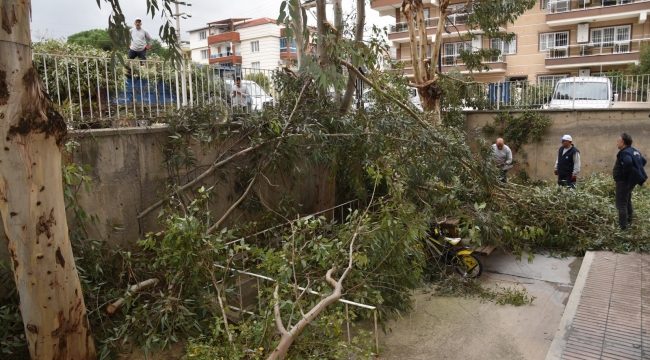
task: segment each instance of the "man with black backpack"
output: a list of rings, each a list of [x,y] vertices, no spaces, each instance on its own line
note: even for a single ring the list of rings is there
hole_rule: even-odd
[[[623,133],[617,140],[617,146],[619,150],[613,172],[613,177],[616,184],[616,205],[618,212],[620,230],[626,230],[633,217],[633,211],[631,199],[632,191],[636,185],[642,185],[648,178],[644,170],[647,161],[637,149],[631,147],[632,139],[629,134]]]

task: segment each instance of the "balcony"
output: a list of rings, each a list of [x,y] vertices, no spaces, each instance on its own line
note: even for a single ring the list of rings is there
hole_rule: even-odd
[[[555,69],[582,68],[594,66],[599,66],[626,65],[637,61],[639,57],[639,48],[641,43],[650,39],[643,39],[639,40],[615,41],[598,44],[576,44],[567,46],[551,48],[546,50],[546,54],[545,65],[547,69]]]
[[[400,8],[402,4],[402,0],[375,0],[371,2],[371,9],[375,10],[379,12],[380,16],[396,16],[396,9]],[[423,4],[427,5],[428,4],[437,4],[436,0],[422,0]]]
[[[455,56],[442,56],[442,62],[441,69],[443,73],[449,72],[456,69],[460,71],[463,74],[468,74],[469,71],[459,58]],[[480,73],[506,73],[507,65],[504,55],[492,59],[490,62],[485,62],[491,69]],[[405,67],[404,70],[404,75],[409,76],[414,75],[411,59],[406,59],[402,61]],[[479,72],[474,71],[475,74]]]
[[[626,19],[638,19],[638,23],[645,23],[647,14],[650,9],[650,1],[646,0],[561,0],[557,1],[553,0],[549,0],[546,21],[549,26],[562,26],[582,23],[587,22],[599,22]]]
[[[454,55],[450,56],[443,56],[441,69],[443,73],[445,73],[457,69],[461,74],[465,74],[469,73],[469,71],[466,66],[466,65],[462,63],[461,59]],[[504,55],[493,58],[490,62],[485,62],[491,69],[487,71],[483,71],[480,73],[505,73],[507,68],[507,64]],[[478,71],[474,70],[475,75]]]
[[[234,53],[230,52],[226,52],[211,54],[209,59],[209,63],[211,64],[225,62],[230,62],[234,64],[242,63],[242,59],[241,52],[237,51]]]
[[[239,32],[231,31],[227,32],[221,33],[220,34],[212,35],[208,36],[208,45],[210,45],[220,43],[227,43],[229,42],[236,43],[240,42],[240,36]]]
[[[470,29],[465,25],[467,20],[467,14],[453,14],[455,15],[450,15],[446,22],[445,27],[448,32],[443,32],[443,38],[457,37],[468,33]],[[388,39],[397,43],[405,43],[410,41],[408,29],[408,24],[405,22],[401,22],[389,26],[388,33]],[[439,18],[435,17],[436,18],[430,18],[425,20],[425,25],[427,28],[427,35],[432,35],[436,34]],[[482,30],[475,30],[474,34],[481,34]]]

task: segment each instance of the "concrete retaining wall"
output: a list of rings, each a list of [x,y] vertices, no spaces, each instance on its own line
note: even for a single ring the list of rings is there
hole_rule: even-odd
[[[605,109],[596,111],[575,111],[537,110],[551,117],[552,123],[546,135],[541,143],[533,145],[524,145],[522,149],[528,153],[528,166],[524,166],[533,180],[550,180],[555,179],[553,172],[558,150],[561,145],[559,139],[565,134],[570,134],[574,139],[573,143],[581,151],[581,175],[593,173],[611,173],[618,150],[616,146],[616,142],[620,134],[625,132],[631,135],[633,139],[633,146],[646,155],[650,155],[650,109]],[[479,136],[483,137],[480,127],[492,121],[498,111],[487,111],[485,112],[467,112],[467,130],[470,140]],[[520,154],[516,154],[515,158],[521,159]],[[512,112],[516,116],[521,112]],[[504,139],[507,145],[510,139]],[[519,166],[510,171],[516,171]],[[488,139],[493,143],[495,139]]]
[[[91,165],[93,171],[91,175],[95,183],[91,192],[81,191],[80,203],[86,212],[98,216],[99,220],[96,225],[87,227],[92,237],[105,239],[115,245],[134,245],[142,234],[159,229],[157,218],[160,208],[152,212],[139,222],[136,215],[159,200],[164,191],[169,174],[163,164],[163,150],[170,134],[166,128],[121,128],[94,130],[71,134],[80,144],[72,156],[75,163]],[[334,207],[334,181],[330,179],[327,168],[318,166],[310,169],[302,168],[298,174],[285,174],[263,179],[253,190],[267,205],[274,207],[287,192],[297,200],[295,206],[303,215]],[[211,208],[213,216],[218,219],[240,196],[248,184],[237,182],[235,167],[248,167],[248,161],[245,157],[220,171],[217,171],[206,180],[206,187],[214,186],[217,194],[210,199],[215,202]],[[194,147],[199,168],[191,173],[180,174],[184,182],[193,179],[207,169],[215,160],[218,149]],[[249,209],[244,201],[231,217],[231,221],[254,220],[260,217],[260,209]],[[7,249],[4,239],[4,229],[0,228],[0,260],[8,260]],[[224,143],[221,148],[231,147],[232,143]],[[68,213],[69,224],[71,218]]]

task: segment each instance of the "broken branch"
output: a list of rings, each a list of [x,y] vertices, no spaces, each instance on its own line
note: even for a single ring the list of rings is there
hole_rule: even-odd
[[[110,315],[114,313],[125,303],[125,299],[140,291],[141,290],[151,286],[153,286],[160,281],[157,279],[153,278],[141,282],[130,287],[127,291],[124,297],[121,298],[116,301],[108,306],[107,311]]]

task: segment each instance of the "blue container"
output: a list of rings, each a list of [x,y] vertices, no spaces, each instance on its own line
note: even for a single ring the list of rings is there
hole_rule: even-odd
[[[510,99],[510,84],[506,82],[501,82],[497,83],[489,83],[489,94],[490,104],[494,104],[498,102],[509,103]]]
[[[137,79],[127,78],[124,87],[120,89],[117,95],[112,98],[109,104],[118,105],[132,105],[134,102],[148,105],[176,103],[176,96],[169,86],[160,82],[156,84],[143,79]]]

